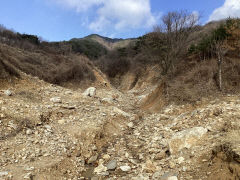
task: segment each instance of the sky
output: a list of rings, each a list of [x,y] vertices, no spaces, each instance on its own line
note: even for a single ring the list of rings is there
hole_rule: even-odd
[[[80,38],[94,33],[113,38],[125,38],[138,37],[151,31],[153,27],[161,22],[161,16],[170,11],[181,10],[187,10],[192,13],[199,14],[201,18],[200,23],[204,24],[210,21],[217,20],[229,17],[240,17],[240,0],[0,0],[0,23],[6,27],[14,30],[18,32],[37,35],[48,41],[57,41],[68,40],[74,38]]]

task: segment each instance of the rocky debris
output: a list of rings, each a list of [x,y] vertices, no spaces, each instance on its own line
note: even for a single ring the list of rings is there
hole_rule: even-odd
[[[12,96],[13,94],[12,95],[12,91],[8,90],[5,90],[4,93],[6,96]]]
[[[95,87],[91,87],[87,89],[86,89],[83,94],[84,96],[95,97],[96,95],[96,88]]]
[[[224,153],[229,145],[232,151],[228,150],[229,159],[234,158],[235,165],[230,164],[226,165],[235,173],[238,168],[240,142],[239,137],[240,124],[239,120],[240,114],[240,103],[239,96],[230,96],[224,97],[220,100],[208,101],[207,100],[193,106],[189,105],[170,105],[163,108],[160,112],[154,113],[145,112],[138,108],[136,96],[137,92],[123,94],[114,89],[98,89],[98,98],[84,98],[79,90],[66,92],[70,90],[34,79],[34,82],[30,81],[27,87],[25,84],[14,87],[14,96],[10,98],[6,96],[0,96],[0,139],[1,143],[0,154],[0,179],[12,179],[21,180],[25,177],[29,179],[34,178],[38,179],[49,177],[49,179],[91,179],[95,178],[112,180],[117,179],[148,180],[153,179],[157,180],[178,179],[207,179],[210,175],[214,176],[214,169],[219,166],[211,167],[215,162],[211,158],[213,149],[220,144],[225,144],[224,148],[214,156],[218,160],[225,157]],[[105,103],[102,99],[118,94],[117,100]],[[52,101],[52,97],[58,97],[62,102]],[[24,92],[24,97],[19,95],[20,91]]]
[[[185,148],[189,149],[190,148],[199,142],[197,141],[199,140],[206,134],[208,130],[206,128],[200,127],[196,127],[182,131],[179,132],[174,135],[169,142],[169,146],[171,154],[174,154]]]
[[[110,170],[115,170],[117,167],[117,160],[111,160],[107,165],[107,169]]]

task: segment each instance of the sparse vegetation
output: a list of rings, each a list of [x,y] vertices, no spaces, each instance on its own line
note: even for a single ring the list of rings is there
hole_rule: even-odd
[[[239,19],[227,19],[226,21],[212,22],[204,26],[197,25],[198,18],[190,13],[183,11],[171,12],[163,16],[162,24],[154,28],[152,32],[145,35],[134,40],[126,46],[110,49],[103,42],[101,45],[101,39],[106,43],[115,43],[122,42],[122,39],[111,39],[95,35],[91,35],[82,39],[73,39],[69,41],[57,42],[47,42],[41,41],[37,36],[16,33],[1,26],[0,31],[0,42],[12,47],[12,49],[1,45],[1,63],[9,73],[17,76],[19,70],[33,75],[52,83],[60,84],[74,80],[79,81],[85,79],[93,81],[95,78],[91,69],[94,65],[81,55],[89,57],[100,70],[105,73],[112,83],[117,86],[121,85],[121,80],[126,74],[130,73],[135,77],[133,82],[129,82],[132,88],[137,84],[140,79],[147,78],[146,67],[158,67],[159,72],[154,81],[160,83],[163,81],[166,83],[165,88],[166,97],[178,102],[195,101],[201,97],[215,92],[219,89],[223,92],[232,92],[236,91],[240,88],[239,79],[239,73],[240,65],[238,60],[240,52],[240,47],[239,43],[240,35]]]

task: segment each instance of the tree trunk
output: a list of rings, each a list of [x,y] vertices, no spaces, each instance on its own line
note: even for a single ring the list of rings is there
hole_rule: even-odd
[[[219,67],[219,73],[218,71],[219,75],[219,90],[222,91],[222,61],[221,63],[220,61],[219,65],[218,69]]]
[[[221,50],[219,48],[217,55],[218,53],[218,74],[219,86],[219,90],[222,91],[222,58],[223,58],[221,54]]]

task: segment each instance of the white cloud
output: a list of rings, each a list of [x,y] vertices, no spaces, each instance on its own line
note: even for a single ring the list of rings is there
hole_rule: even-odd
[[[209,19],[209,21],[218,20],[219,20],[229,17],[240,17],[240,0],[225,0],[224,5],[220,7],[214,10],[214,11],[211,15]]]
[[[93,22],[89,25],[90,29],[94,30],[98,30],[96,26],[101,29],[109,25],[112,26],[116,31],[121,30],[127,28],[132,29],[143,27],[148,27],[152,26],[156,23],[156,19],[152,14],[149,0],[120,0],[122,1],[116,0],[109,0],[100,8],[99,8],[97,13],[99,17]],[[104,19],[106,23],[103,22]]]
[[[155,24],[159,16],[154,16],[151,11],[151,7],[150,0],[52,0],[63,5],[67,7],[75,9],[78,13],[87,13],[89,9],[94,7],[94,11],[96,7],[95,19],[90,22],[88,27],[92,30],[98,32],[102,32],[110,28],[116,31],[124,30],[129,29],[146,28],[151,27]]]
[[[52,0],[52,1],[57,3],[66,7],[75,9],[77,12],[81,12],[86,11],[90,8],[94,6],[97,6],[103,3],[105,1],[103,0]]]

